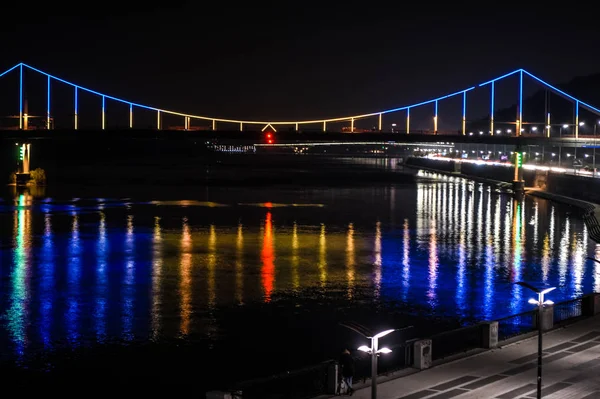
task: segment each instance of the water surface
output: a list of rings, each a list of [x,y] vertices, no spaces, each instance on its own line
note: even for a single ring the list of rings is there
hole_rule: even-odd
[[[550,296],[556,302],[600,290],[600,265],[585,260],[587,256],[600,257],[600,247],[588,239],[586,228],[575,210],[532,197],[519,201],[486,186],[461,179],[420,172],[423,179],[414,185],[342,188],[210,188],[192,198],[166,200],[115,198],[34,197],[27,194],[6,197],[0,205],[0,359],[5,367],[51,370],[64,369],[65,352],[87,365],[82,350],[92,351],[95,366],[118,369],[133,362],[138,373],[156,373],[168,379],[179,373],[189,373],[206,382],[259,376],[337,356],[342,345],[358,347],[361,338],[340,332],[336,322],[350,319],[368,323],[413,324],[423,331],[492,319],[527,310],[529,293],[513,283],[521,280],[559,286]]]

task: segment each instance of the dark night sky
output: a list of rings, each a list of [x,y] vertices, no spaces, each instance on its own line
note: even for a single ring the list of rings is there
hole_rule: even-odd
[[[548,11],[548,6],[524,9],[503,2],[503,10],[491,12],[492,2],[448,8],[432,3],[387,2],[385,6],[372,1],[343,3],[327,2],[209,2],[149,2],[140,7],[133,3],[106,2],[79,3],[82,7],[28,4],[26,9],[4,9],[0,30],[1,70],[22,61],[79,84],[113,95],[159,107],[209,116],[256,119],[282,119],[331,117],[368,112],[404,105],[455,91],[521,67],[553,83],[559,83],[577,76],[600,72],[600,31],[591,11]]]

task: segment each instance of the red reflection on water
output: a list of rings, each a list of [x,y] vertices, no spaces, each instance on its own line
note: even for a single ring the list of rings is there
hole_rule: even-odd
[[[272,221],[272,217],[271,212],[267,212],[266,216],[263,240],[263,244],[261,252],[261,259],[263,264],[261,273],[263,289],[264,290],[265,302],[270,302],[274,284],[275,276],[275,270],[274,259],[275,259],[273,242]]]

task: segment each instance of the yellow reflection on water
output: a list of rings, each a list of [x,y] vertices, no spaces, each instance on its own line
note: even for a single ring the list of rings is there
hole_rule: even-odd
[[[298,231],[298,227],[296,222],[294,221],[292,231],[292,254],[291,259],[292,281],[293,291],[298,291],[300,285],[298,268],[299,266],[299,256],[298,252],[299,244]]]
[[[163,242],[160,221],[160,217],[154,217],[153,242],[152,281],[152,309],[151,313],[152,327],[152,335],[153,339],[157,339],[159,337],[161,328],[161,306],[162,302],[161,291],[161,280],[163,264],[163,253],[162,248]]]
[[[347,295],[348,299],[352,299],[354,294],[355,276],[355,262],[356,264],[355,255],[354,232],[354,228],[353,223],[349,223],[347,232],[346,243],[346,266],[347,288]]]
[[[236,261],[235,265],[236,281],[236,289],[235,289],[237,304],[243,304],[243,276],[244,272],[243,255],[243,228],[242,224],[238,224],[237,230],[236,243]]]
[[[327,251],[326,232],[325,225],[321,224],[319,236],[319,257],[318,266],[320,278],[320,284],[323,289],[326,285],[327,279],[327,260],[326,255]]]
[[[215,225],[211,224],[209,228],[207,269],[208,267],[208,303],[209,309],[213,310],[216,305],[216,275],[217,253],[217,237]]]
[[[192,254],[192,238],[187,218],[183,217],[182,230],[180,246],[181,247],[180,270],[180,320],[181,318],[180,330],[181,334],[185,335],[189,334],[190,328],[190,320],[192,312],[191,299],[192,280],[191,276]]]

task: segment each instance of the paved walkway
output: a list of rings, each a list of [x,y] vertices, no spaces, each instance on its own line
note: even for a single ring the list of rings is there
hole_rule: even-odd
[[[446,399],[450,398],[469,399],[479,398],[486,399],[496,398],[501,399],[536,398],[537,354],[537,336],[499,348],[481,353],[399,378],[378,383],[378,399]],[[543,379],[542,398],[547,399],[600,399],[600,315],[596,316],[544,334]],[[356,390],[352,398],[357,399],[371,398],[370,385]]]

